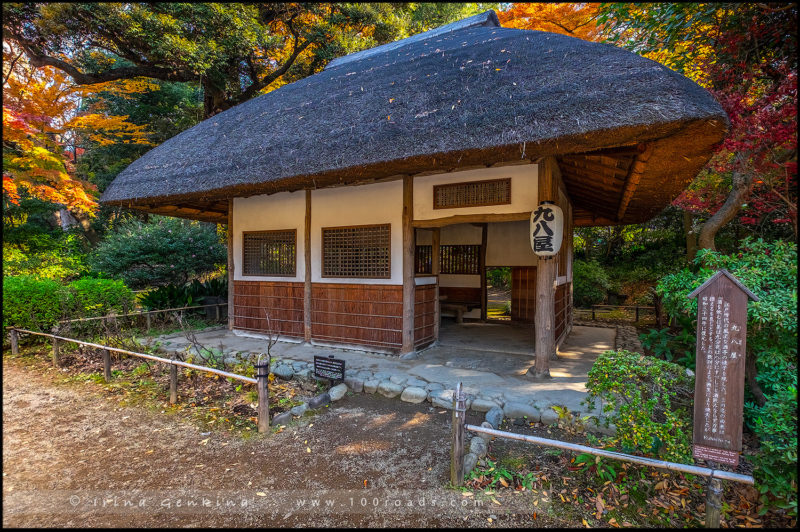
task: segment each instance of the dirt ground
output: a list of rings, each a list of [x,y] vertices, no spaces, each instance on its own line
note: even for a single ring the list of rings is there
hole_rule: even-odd
[[[557,527],[571,524],[545,513],[540,505],[534,522],[531,492],[489,495],[448,489],[450,411],[375,396],[351,395],[314,417],[275,434],[246,436],[240,432],[203,432],[201,426],[166,411],[138,406],[120,406],[118,397],[108,394],[103,384],[65,380],[62,372],[3,356],[3,527],[140,527],[387,526],[410,527],[521,526]]]

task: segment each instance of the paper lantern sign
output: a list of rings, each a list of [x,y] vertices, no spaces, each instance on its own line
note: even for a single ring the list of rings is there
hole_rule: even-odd
[[[748,298],[758,302],[757,297],[726,270],[721,270],[687,296],[698,300],[696,375],[694,402],[693,456],[714,462],[737,466],[741,449]]]
[[[537,256],[548,257],[553,256],[557,254],[561,246],[563,238],[563,213],[560,207],[549,201],[542,201],[537,208],[531,213],[530,224],[530,240],[533,251]]]

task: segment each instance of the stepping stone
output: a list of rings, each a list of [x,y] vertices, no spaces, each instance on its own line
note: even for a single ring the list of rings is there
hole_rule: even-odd
[[[392,398],[400,395],[403,390],[402,386],[394,383],[389,380],[386,380],[381,382],[378,386],[377,391],[382,395],[389,398]]]
[[[415,403],[420,403],[426,400],[427,396],[427,392],[423,388],[411,386],[406,388],[403,391],[401,395],[401,400],[406,402]]]
[[[348,389],[347,385],[344,382],[333,387],[328,391],[331,401],[337,401],[343,398]]]

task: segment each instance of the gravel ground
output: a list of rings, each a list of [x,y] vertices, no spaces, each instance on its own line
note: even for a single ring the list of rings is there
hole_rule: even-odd
[[[431,527],[502,526],[569,526],[539,509],[538,519],[532,520],[532,507],[525,494],[489,497],[444,488],[449,478],[449,412],[429,405],[413,405],[376,396],[350,395],[321,414],[275,434],[250,436],[222,432],[202,433],[199,427],[177,416],[142,407],[119,406],[119,399],[104,394],[103,384],[64,382],[57,370],[46,372],[4,355],[3,366],[3,527],[14,527],[161,527],[366,526]]]

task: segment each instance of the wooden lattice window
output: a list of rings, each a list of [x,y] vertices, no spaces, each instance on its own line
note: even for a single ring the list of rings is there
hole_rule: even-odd
[[[415,274],[432,274],[432,245],[417,245],[415,251]]]
[[[443,274],[461,274],[476,275],[480,274],[480,245],[442,245],[440,248],[440,272]]]
[[[279,230],[273,231],[243,232],[243,275],[264,276],[296,276],[296,230]]]
[[[322,228],[322,277],[357,278],[391,278],[391,238],[390,223],[381,225],[371,225],[329,228]]]
[[[439,185],[433,186],[433,203],[434,209],[456,208],[511,204],[511,178],[500,179],[466,182]]]

